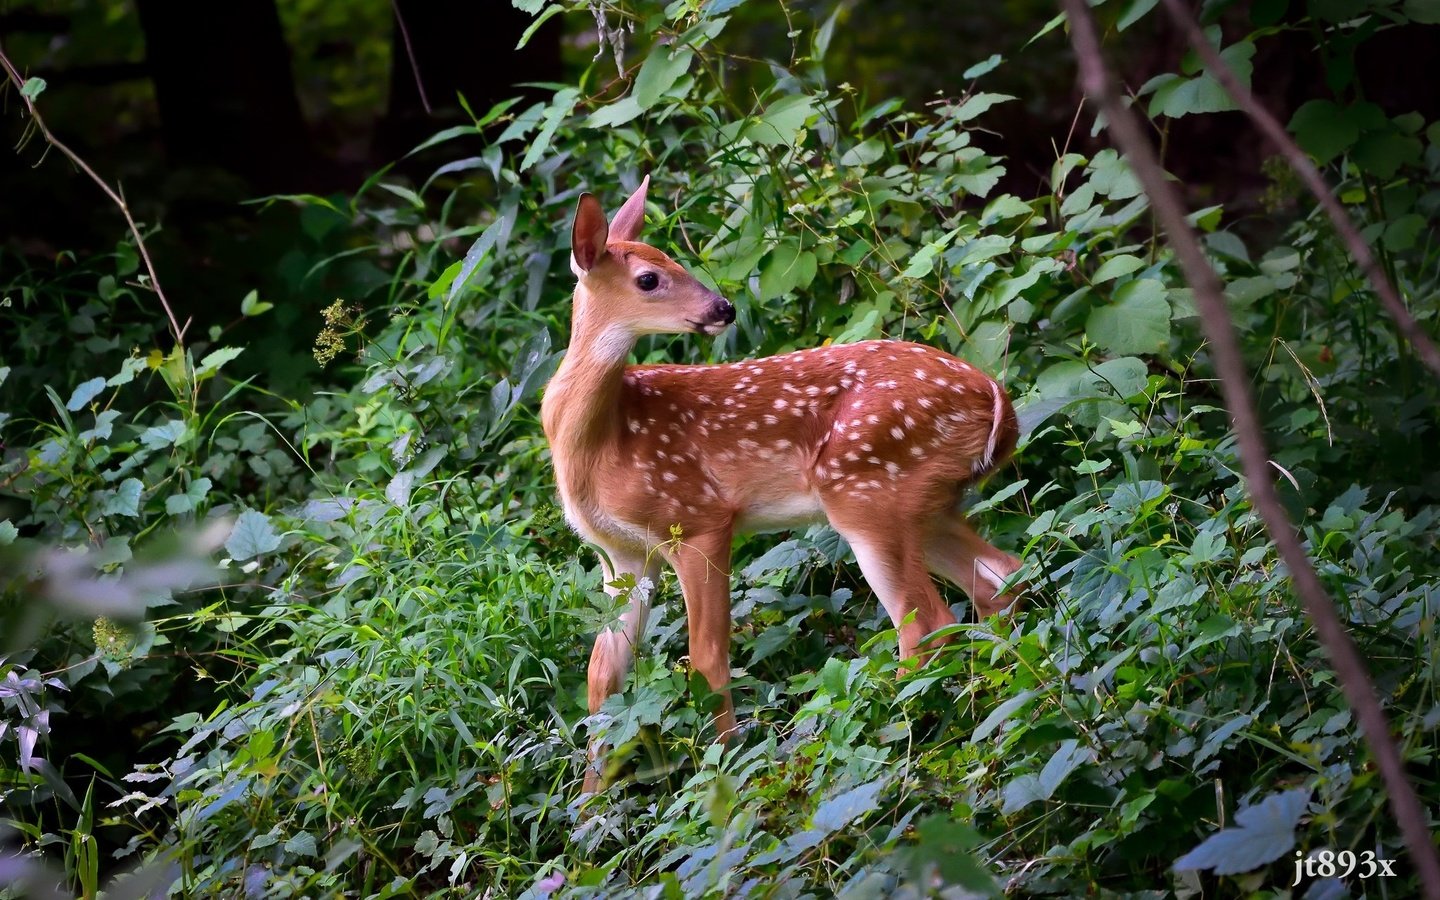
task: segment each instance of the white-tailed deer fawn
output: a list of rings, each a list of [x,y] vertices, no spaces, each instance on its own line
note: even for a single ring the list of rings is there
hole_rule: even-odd
[[[730,678],[730,553],[735,532],[783,529],[827,521],[850,543],[864,576],[898,629],[900,658],[914,658],[924,636],[956,621],[928,574],[935,571],[964,589],[982,617],[1001,611],[1014,599],[1000,589],[1021,564],[982,539],[959,513],[958,502],[966,486],[1004,461],[1017,442],[1017,423],[1008,397],[998,382],[946,353],[903,341],[876,341],[820,348],[729,364],[627,366],[627,358],[641,334],[690,332],[717,335],[735,320],[735,309],[662,252],[637,240],[643,224],[648,177],[608,224],[599,202],[587,192],[579,198],[572,234],[572,268],[577,277],[569,349],[544,394],[542,416],[566,517],[581,536],[601,549],[606,583],[625,573],[654,580],[657,555],[676,569],[686,605],[691,663],[724,700],[714,722],[721,739],[737,727],[727,688]],[[592,715],[621,685],[649,612],[645,597],[633,590],[620,624],[597,635],[588,670],[588,702]],[[598,748],[593,743],[585,790],[598,789]]]

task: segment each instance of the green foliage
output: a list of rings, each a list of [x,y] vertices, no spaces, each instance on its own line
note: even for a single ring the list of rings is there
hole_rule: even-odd
[[[30,566],[56,544],[83,548],[76,584],[121,586],[119,611],[75,602],[53,623],[20,615],[30,583],[7,577],[4,609],[35,638],[1,663],[0,799],[29,853],[62,842],[71,886],[96,884],[95,831],[125,829],[123,853],[178,895],[725,896],[928,896],[945,884],[983,896],[1192,890],[1201,869],[1225,893],[1290,881],[1283,857],[1293,848],[1377,848],[1394,858],[1400,845],[1350,714],[1246,497],[1178,267],[1149,231],[1144,196],[1114,152],[1060,154],[1041,197],[1000,192],[1004,162],[983,151],[985,114],[1011,97],[978,91],[913,111],[827,86],[821,65],[832,21],[796,34],[791,65],[758,65],[727,54],[727,2],[633,14],[639,34],[663,35],[633,66],[627,93],[592,102],[608,61],[529,107],[510,100],[426,142],[456,156],[417,187],[381,171],[352,198],[297,198],[314,233],[355,249],[287,263],[299,276],[347,269],[348,292],[310,326],[331,384],[300,400],[277,398],[244,372],[254,353],[203,343],[166,354],[154,329],[104,333],[116,306],[144,301],[129,246],[87,268],[13,277],[29,336],[6,360],[1,552]],[[652,174],[648,237],[737,304],[737,327],[713,343],[659,336],[641,344],[640,359],[701,362],[886,335],[928,341],[1002,374],[1016,395],[1024,434],[1018,465],[970,507],[1001,544],[1024,551],[1032,604],[1015,618],[960,626],[926,669],[899,675],[893,630],[829,528],[741,544],[734,587],[736,694],[746,732],[728,747],[708,743],[709,693],[689,669],[681,602],[672,580],[621,587],[656,591],[656,610],[626,690],[586,717],[583,670],[590,636],[616,613],[596,563],[559,517],[534,402],[557,362],[568,307],[569,209],[582,188],[612,198]],[[1227,285],[1304,538],[1367,657],[1403,751],[1418,773],[1436,749],[1437,512],[1418,446],[1433,435],[1433,388],[1410,385],[1411,362],[1326,230],[1303,215],[1272,245],[1241,238],[1214,208],[1195,214]],[[1342,196],[1363,217],[1423,322],[1436,317],[1434,143],[1381,177],[1357,147],[1300,120],[1309,146],[1333,146]],[[158,577],[143,552],[161,533],[218,523],[205,546],[221,563],[221,586],[202,592]],[[78,720],[138,721],[149,744],[110,762],[76,752]],[[612,792],[579,800],[587,738],[612,743]],[[1190,66],[1164,100],[1201,113],[1209,75]],[[251,292],[241,316],[277,315]],[[725,91],[728,72],[754,88],[753,97]],[[84,302],[45,303],[83,282]],[[1409,437],[1370,454],[1377,435]]]

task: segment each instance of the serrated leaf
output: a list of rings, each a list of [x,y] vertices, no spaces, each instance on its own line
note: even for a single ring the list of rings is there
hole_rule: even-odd
[[[1309,802],[1311,792],[1307,789],[1297,789],[1270,795],[1259,803],[1241,810],[1235,816],[1237,827],[1224,829],[1213,835],[1175,862],[1174,868],[1178,870],[1208,869],[1219,875],[1237,874],[1251,871],[1282,857],[1294,847],[1296,842],[1295,829]]]
[[[274,550],[279,547],[281,539],[267,516],[261,512],[251,509],[241,513],[224,545],[231,558],[237,561],[242,561]]]
[[[301,831],[292,837],[284,843],[284,851],[291,853],[306,856],[315,856],[319,854],[315,837],[308,832]]]
[[[84,382],[77,386],[66,404],[66,409],[73,412],[80,410],[103,391],[106,385],[106,378],[96,377]]]

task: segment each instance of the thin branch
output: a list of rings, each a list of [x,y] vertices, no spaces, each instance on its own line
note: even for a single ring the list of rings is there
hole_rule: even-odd
[[[409,34],[397,0],[391,0],[391,4],[402,39],[422,105],[427,115],[433,113],[425,90],[419,67],[418,60],[414,52]]]
[[[1323,209],[1352,256],[1365,274],[1377,295],[1405,338],[1416,350],[1420,358],[1436,375],[1440,377],[1440,351],[1411,314],[1368,245],[1310,158],[1295,142],[1280,123],[1239,79],[1204,35],[1198,23],[1180,0],[1164,0],[1166,9],[1211,73],[1262,133],[1278,150]]]
[[[90,167],[84,160],[50,131],[31,98],[24,94],[24,80],[0,46],[0,64],[25,105],[31,120],[49,145],[61,152],[74,165],[82,171],[103,191],[121,212],[132,235],[149,277],[149,286],[158,299],[167,317],[171,333],[177,346],[182,346],[185,330],[179,323],[164,293],[143,237],[125,199]]]
[[[1063,0],[1084,92],[1097,101],[1106,117],[1107,129],[1127,157],[1143,187],[1192,288],[1226,403],[1233,417],[1243,469],[1254,508],[1261,517],[1290,574],[1294,589],[1304,606],[1329,657],[1344,694],[1361,727],[1388,791],[1390,803],[1426,896],[1440,899],[1440,867],[1423,808],[1405,774],[1404,765],[1365,667],[1328,594],[1316,574],[1279,499],[1241,353],[1217,277],[1186,220],[1183,207],[1135,117],[1113,90],[1086,0]]]

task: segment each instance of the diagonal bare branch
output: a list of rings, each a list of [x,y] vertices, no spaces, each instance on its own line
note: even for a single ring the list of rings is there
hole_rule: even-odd
[[[1269,141],[1275,146],[1320,205],[1406,340],[1415,348],[1420,358],[1436,375],[1440,377],[1440,351],[1409,311],[1372,251],[1316,167],[1277,120],[1239,79],[1204,35],[1198,23],[1180,0],[1164,0],[1165,8],[1211,73]]]
[[[94,182],[108,197],[121,212],[132,235],[149,277],[149,283],[167,317],[170,330],[177,346],[183,346],[184,329],[178,322],[164,292],[140,230],[123,195],[111,186],[102,178],[77,154],[50,131],[31,98],[23,92],[25,80],[0,46],[0,65],[3,69],[7,80],[12,83],[24,103],[31,120],[49,145],[59,151]]]
[[[1368,673],[1332,602],[1310,562],[1276,492],[1260,422],[1248,387],[1249,381],[1218,277],[1205,257],[1197,237],[1186,222],[1183,207],[1135,116],[1113,89],[1086,0],[1063,0],[1084,92],[1098,102],[1106,118],[1108,131],[1127,157],[1143,187],[1192,288],[1220,380],[1223,395],[1233,420],[1250,497],[1289,571],[1294,589],[1304,606],[1329,657],[1344,694],[1361,727],[1387,787],[1390,803],[1426,896],[1440,899],[1440,866],[1424,812],[1411,785]]]

